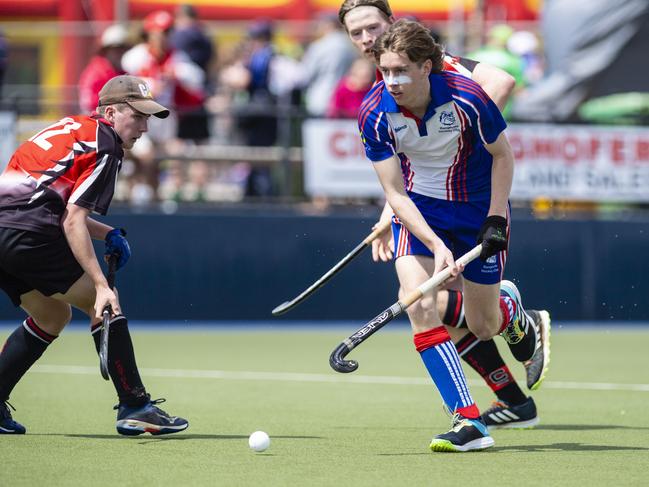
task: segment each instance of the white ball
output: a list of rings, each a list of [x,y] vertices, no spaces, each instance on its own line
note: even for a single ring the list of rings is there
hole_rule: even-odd
[[[250,436],[248,442],[251,449],[257,452],[262,452],[266,450],[270,445],[270,438],[266,432],[260,431],[254,431]]]

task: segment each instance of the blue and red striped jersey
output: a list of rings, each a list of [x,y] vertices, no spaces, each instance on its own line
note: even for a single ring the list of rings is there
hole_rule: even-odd
[[[399,106],[387,90],[383,81],[376,84],[365,97],[359,115],[359,126],[367,157],[374,162],[385,160],[396,154],[400,159],[406,190],[431,197],[455,201],[477,201],[489,199],[491,194],[491,178],[492,156],[483,146],[493,143],[506,128],[506,124],[499,110],[477,83],[466,77],[456,73],[445,71],[429,76],[431,101],[423,118],[419,119],[404,108]]]

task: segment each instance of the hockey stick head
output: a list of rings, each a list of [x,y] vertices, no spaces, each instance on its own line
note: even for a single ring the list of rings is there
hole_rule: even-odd
[[[110,380],[108,361],[108,352],[109,330],[112,312],[112,308],[110,304],[107,304],[102,311],[102,328],[100,338],[100,349],[99,353],[100,365],[100,370],[102,377],[106,380]],[[113,289],[115,284],[115,278],[117,263],[117,257],[114,255],[110,255],[108,259],[108,270],[107,281],[110,288]]]
[[[351,360],[344,360],[345,356],[351,351],[347,344],[343,342],[331,353],[329,361],[331,367],[336,371],[342,373],[349,373],[353,372],[358,369],[359,365],[357,361]]]
[[[292,308],[291,302],[289,301],[285,301],[285,302],[279,305],[272,310],[272,315],[274,316],[278,316],[283,314]]]
[[[99,354],[100,362],[100,370],[102,377],[106,380],[110,380],[108,364],[108,337],[110,322],[111,311],[108,305],[104,310],[102,316],[102,326],[100,342],[100,350]]]

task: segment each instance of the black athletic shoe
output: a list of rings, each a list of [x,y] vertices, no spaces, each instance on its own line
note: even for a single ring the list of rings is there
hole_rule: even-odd
[[[543,381],[549,368],[550,358],[550,339],[551,321],[549,313],[544,310],[538,311],[529,309],[528,313],[537,331],[537,339],[536,348],[534,354],[530,360],[524,362],[527,378],[527,387],[531,390],[537,390]]]
[[[494,440],[489,434],[488,429],[481,418],[475,419],[468,419],[456,413],[452,419],[452,428],[449,432],[438,435],[433,438],[429,446],[432,451],[437,452],[463,452],[473,450],[480,450],[488,448],[494,445]]]
[[[171,416],[155,405],[165,402],[165,399],[157,399],[147,403],[143,406],[133,407],[119,404],[113,408],[118,410],[117,421],[116,426],[117,432],[123,435],[139,435],[147,432],[153,435],[158,435],[174,433],[185,430],[189,425],[187,420],[179,417]]]
[[[14,420],[13,419],[9,407],[11,407],[15,412],[15,408],[7,402],[0,402],[0,434],[26,434],[26,428],[22,425]]]
[[[505,402],[499,401],[494,402],[491,407],[482,413],[481,418],[490,430],[503,428],[520,429],[529,429],[539,424],[540,420],[538,416],[535,404],[530,396],[525,402],[519,405],[509,405]]]

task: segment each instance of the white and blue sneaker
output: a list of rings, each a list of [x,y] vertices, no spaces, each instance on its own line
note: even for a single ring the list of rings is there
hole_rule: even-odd
[[[188,421],[184,418],[172,416],[159,408],[155,405],[165,402],[165,399],[157,399],[147,402],[144,406],[130,407],[120,404],[113,408],[118,410],[116,428],[118,433],[129,436],[138,435],[148,432],[153,435],[160,435],[180,432],[186,429],[189,425]]]
[[[432,439],[429,448],[435,452],[464,452],[474,450],[481,450],[494,446],[494,440],[490,435],[487,427],[484,423],[481,418],[473,419],[465,418],[456,412],[452,418],[452,428],[449,432],[438,435]]]

